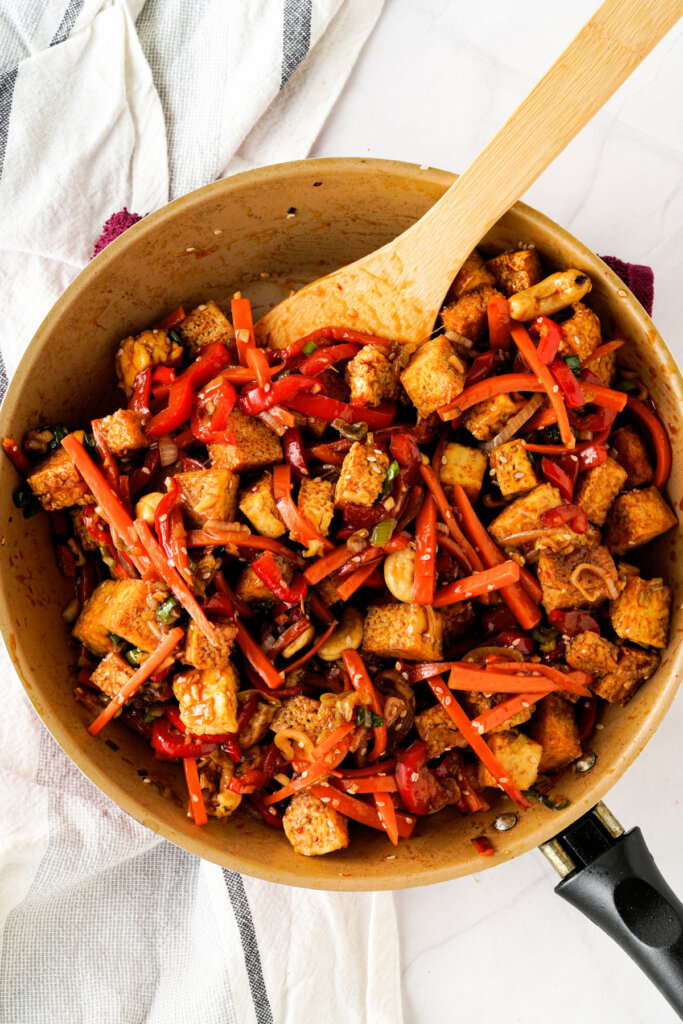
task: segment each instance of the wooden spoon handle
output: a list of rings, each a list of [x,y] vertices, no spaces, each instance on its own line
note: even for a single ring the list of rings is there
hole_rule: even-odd
[[[504,214],[603,105],[683,14],[683,0],[606,0],[476,159],[427,214],[392,244],[408,267],[420,268],[420,279],[432,281],[442,297],[465,259],[493,224]]]

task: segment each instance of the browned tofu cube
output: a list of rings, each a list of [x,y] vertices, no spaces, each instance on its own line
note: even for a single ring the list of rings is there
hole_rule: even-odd
[[[467,367],[448,339],[441,335],[424,342],[410,360],[408,365],[401,375],[401,383],[421,418],[425,418],[442,406],[454,401],[464,388]]]
[[[296,853],[305,856],[321,855],[346,848],[349,842],[347,818],[310,792],[304,791],[294,795],[289,802],[283,818],[283,827],[286,835]]]
[[[230,444],[214,443],[207,445],[212,464],[215,468],[228,469],[237,472],[260,469],[282,461],[283,457],[281,444],[277,434],[257,417],[247,416],[238,409],[234,409],[227,421],[225,429],[235,435],[235,442]]]
[[[65,508],[75,505],[84,505],[93,503],[94,499],[87,486],[65,449],[59,447],[37,464],[27,481],[44,509],[51,511]]]
[[[325,537],[329,535],[329,529],[334,513],[334,485],[330,480],[304,477],[301,482],[297,500],[298,507],[303,516],[318,533]],[[305,554],[306,558],[322,553],[322,547],[320,542],[314,541],[309,544]]]
[[[598,608],[617,588],[617,571],[610,553],[604,546],[578,547],[569,554],[543,553],[538,560],[537,576],[543,591],[542,602],[547,612],[557,609],[584,608]]]
[[[239,677],[233,665],[229,663],[220,670],[203,670],[191,669],[178,674],[173,678],[173,690],[179,706],[181,720],[189,731],[198,735],[237,732],[237,700],[236,695],[239,688]]]
[[[99,420],[93,421],[93,426],[97,425],[105,443],[113,455],[119,456],[144,449],[149,446],[149,442],[144,432],[146,418],[144,414],[132,409],[120,409],[112,414]]]
[[[616,379],[617,355],[616,351],[612,351],[605,354],[600,355],[585,362],[583,368],[595,374],[602,383],[608,387],[612,387]],[[610,435],[611,442],[613,435]]]
[[[620,649],[618,664],[616,670],[601,677],[598,681],[593,683],[591,688],[595,694],[611,703],[616,703],[622,706],[628,702],[646,679],[650,678],[659,666],[660,656],[656,651],[648,650],[643,650],[626,643]]]
[[[627,492],[617,497],[611,508],[607,519],[605,543],[612,554],[621,554],[646,543],[677,525],[678,520],[655,486],[644,489]]]
[[[442,653],[443,619],[440,613],[435,611],[429,606],[401,603],[374,605],[368,608],[364,624],[363,650],[368,653],[387,658],[403,658],[407,660],[424,661],[440,660]]]
[[[499,433],[505,425],[527,402],[526,398],[514,399],[509,394],[502,394],[476,404],[466,411],[462,418],[462,424],[478,441],[489,441]]]
[[[522,440],[517,439],[498,446],[492,451],[490,457],[490,465],[495,474],[498,486],[503,496],[517,495],[529,491],[538,485],[538,480],[535,473],[532,462]]]
[[[490,534],[497,542],[509,546],[519,546],[514,539],[516,535],[536,531],[542,528],[541,516],[544,512],[563,503],[559,490],[549,483],[543,483],[523,497],[516,499],[493,520],[489,527]]]
[[[214,301],[210,300],[192,310],[178,328],[179,333],[189,352],[192,356],[196,356],[201,348],[214,342],[219,342],[227,346],[233,341],[235,336],[233,328],[230,322]]]
[[[463,601],[439,609],[444,625],[443,640],[445,646],[467,633],[474,617],[474,609],[471,601]]]
[[[559,348],[559,356],[578,355],[581,361],[587,360],[596,347],[602,343],[600,320],[590,308],[579,302],[573,305],[573,316],[561,324],[562,338]]]
[[[672,591],[660,578],[645,580],[637,576],[630,576],[623,581],[623,588],[617,598],[610,603],[610,619],[615,632],[619,637],[646,647],[665,648],[668,643],[672,598]]]
[[[115,643],[110,639],[109,634],[121,637],[133,646],[147,652],[153,651],[172,628],[156,618],[156,610],[169,596],[168,588],[163,584],[135,579],[109,580],[100,583],[84,606],[74,627],[73,636],[94,653],[100,656],[114,649]]]
[[[135,669],[131,666],[116,652],[109,652],[100,662],[91,676],[91,682],[109,697],[114,697],[134,673]]]
[[[175,480],[179,489],[179,501],[189,525],[200,529],[210,520],[234,522],[237,515],[237,493],[239,485],[239,476],[227,469],[210,469],[175,474]]]
[[[250,522],[255,530],[263,536],[276,539],[282,536],[285,532],[285,527],[279,515],[275,501],[273,489],[273,475],[268,470],[240,494],[239,508]]]
[[[316,590],[319,596],[325,605],[330,606],[339,600],[339,596],[337,593],[337,587],[343,582],[343,578],[339,576],[338,572],[333,572],[321,580],[316,586]]]
[[[610,434],[609,440],[611,445],[616,451],[618,460],[627,473],[627,487],[636,488],[644,484],[649,484],[653,481],[654,471],[646,445],[636,430],[629,426],[625,426],[618,429]]]
[[[542,751],[540,744],[524,734],[513,730],[507,730],[487,736],[487,744],[505,771],[508,779],[522,791],[532,787],[537,778]],[[498,783],[491,773],[480,763],[478,767],[479,784],[483,787],[498,787]]]
[[[239,740],[241,748],[245,751],[262,741],[267,734],[277,709],[275,705],[260,701],[254,713],[245,726],[239,734]]]
[[[277,600],[276,596],[261,580],[254,571],[251,565],[244,568],[238,579],[235,592],[239,598],[249,603],[264,601],[271,602]],[[283,578],[288,585],[292,582],[294,574],[292,563],[279,554],[273,554],[273,558],[281,573]]]
[[[318,700],[303,695],[299,695],[285,700],[272,718],[270,727],[275,734],[291,732],[296,733],[303,733],[315,745],[323,735],[337,727],[340,723],[334,708],[322,705]],[[296,746],[296,736],[293,740]]]
[[[530,735],[541,745],[542,753],[538,771],[545,773],[552,773],[564,768],[582,754],[582,749],[573,706],[556,694],[550,694],[539,702],[536,712],[531,721],[529,728]]]
[[[478,500],[487,467],[487,457],[483,451],[453,442],[447,442],[444,447],[439,470],[439,478],[447,494],[451,495],[455,485],[460,484],[472,503]]]
[[[566,661],[572,668],[580,670],[594,676],[602,675],[615,670],[617,666],[619,651],[617,646],[595,632],[586,631],[577,634],[568,641],[566,648]]]
[[[217,641],[215,645],[211,644],[194,622],[189,622],[185,637],[185,647],[182,659],[184,663],[201,670],[209,669],[220,670],[226,668],[230,661],[229,656],[232,650],[237,632],[237,628],[234,623],[228,622],[222,623],[214,622],[213,626]]]
[[[335,490],[334,504],[338,509],[349,503],[370,506],[380,497],[390,461],[387,455],[380,449],[371,444],[355,442],[345,456]]]
[[[88,648],[96,656],[101,657],[115,648],[115,644],[108,634],[112,631],[104,625],[101,618],[108,602],[112,600],[118,581],[114,580],[106,580],[98,585],[92,594],[86,601],[74,626],[72,633],[73,637]]]
[[[466,293],[486,285],[493,286],[496,282],[493,275],[486,265],[479,251],[475,249],[466,259],[452,284],[448,294],[448,300],[456,300]]]
[[[414,724],[419,737],[426,744],[428,759],[436,758],[445,752],[455,747],[467,747],[466,741],[441,705],[438,704],[414,716]]]
[[[399,395],[400,385],[396,364],[390,360],[377,345],[365,345],[347,364],[345,374],[350,390],[351,405],[376,406],[383,401],[396,401]]]
[[[121,342],[115,356],[116,371],[119,384],[129,399],[133,393],[134,384],[137,374],[150,367],[161,365],[176,367],[180,365],[183,354],[183,348],[169,337],[166,330],[155,328],[127,338]]]
[[[485,265],[494,276],[497,287],[507,297],[531,287],[540,281],[542,277],[542,271],[538,253],[535,248],[505,252],[487,261]]]
[[[602,526],[606,520],[608,512],[614,500],[626,481],[627,473],[620,464],[613,459],[608,457],[606,461],[582,474],[575,493],[574,502],[584,510],[590,522],[598,526]]]
[[[468,291],[455,301],[443,307],[440,314],[443,325],[447,331],[456,333],[473,341],[479,340],[483,335],[487,325],[487,307],[489,299],[499,293],[489,285],[485,285],[472,291]]]

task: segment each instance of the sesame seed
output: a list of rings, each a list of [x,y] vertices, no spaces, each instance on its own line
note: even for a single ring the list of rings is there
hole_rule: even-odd
[[[187,247],[185,251],[188,253],[190,253],[196,251],[195,248],[196,247]]]
[[[553,393],[557,393],[559,392],[559,388],[558,385],[554,385],[552,389]]]
[[[214,229],[214,235],[219,236],[221,236],[223,233],[222,229]]]

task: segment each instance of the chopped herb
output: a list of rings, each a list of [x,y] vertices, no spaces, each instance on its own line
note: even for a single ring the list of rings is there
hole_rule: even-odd
[[[167,333],[170,340],[175,343],[182,346],[183,342],[181,336],[174,330],[170,328]]]
[[[158,620],[166,624],[176,620],[179,613],[177,610],[179,606],[179,602],[175,597],[171,595],[156,609],[156,616]]]
[[[562,441],[559,430],[556,424],[554,424],[544,429],[544,439],[546,443],[555,444],[562,444]]]
[[[557,628],[537,626],[531,631],[532,638],[539,644],[543,644],[556,639],[559,634]]]
[[[197,563],[189,559],[188,562],[188,567],[191,573],[195,574],[196,573],[198,568]]]
[[[571,370],[576,378],[580,380],[581,373],[580,360],[578,356],[574,354],[564,357],[564,361]]]
[[[356,725],[363,727],[371,727],[376,728],[384,725],[384,718],[376,713],[366,706],[362,705],[357,708],[356,715]]]
[[[399,463],[395,460],[393,460],[387,470],[381,497],[384,498],[388,495],[392,488],[394,480],[398,476],[400,469]]]
[[[125,639],[118,635],[112,632],[107,634],[109,638],[116,648],[123,648],[128,643]]]
[[[84,443],[86,447],[92,449],[90,450],[95,450],[96,447],[93,434],[85,432],[84,437]]]
[[[640,390],[639,387],[634,380],[621,380],[613,385],[613,389],[623,392],[635,392]]]
[[[367,423],[360,421],[356,423],[350,423],[338,418],[333,421],[332,426],[345,438],[358,441],[364,440],[368,433],[368,427]]]
[[[145,654],[140,648],[132,648],[126,652],[124,656],[128,662],[133,667],[140,667],[141,661]]]
[[[375,525],[370,536],[370,543],[374,546],[381,547],[388,543],[392,536],[397,525],[397,520],[393,518],[389,517]]]
[[[19,488],[13,492],[13,502],[16,507],[22,509],[24,518],[29,518],[36,514],[40,509],[40,503],[31,488],[27,486]]]
[[[108,747],[114,751],[118,751],[119,749],[118,745],[112,740],[110,739],[105,739],[105,743]]]
[[[52,434],[52,440],[47,445],[47,451],[50,452],[55,451],[60,445],[62,439],[67,436],[68,432],[62,424],[52,424],[39,427],[40,432],[48,432]]]
[[[304,355],[308,356],[314,353],[318,348],[314,341],[310,340],[311,341],[306,342],[302,349]]]
[[[569,805],[570,801],[566,798],[559,797],[557,798],[546,795],[533,788],[524,791],[524,795],[528,798],[534,800],[555,811],[559,811],[564,809]]]
[[[152,723],[156,722],[158,716],[155,715],[148,712],[146,712],[142,721],[146,724]]]

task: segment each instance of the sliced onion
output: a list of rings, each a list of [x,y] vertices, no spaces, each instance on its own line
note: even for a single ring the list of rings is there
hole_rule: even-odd
[[[448,340],[469,351],[474,346],[474,341],[468,338],[463,335],[453,331],[444,331],[444,335]]]
[[[162,467],[166,467],[175,463],[178,457],[178,449],[174,438],[170,435],[164,435],[159,440],[159,449],[160,463]]]
[[[533,394],[533,396],[521,410],[507,422],[498,434],[490,441],[479,446],[484,452],[489,453],[512,438],[522,425],[528,421],[544,401],[547,396],[541,393]]]
[[[601,568],[590,563],[585,562],[579,564],[574,570],[570,577],[570,583],[581,593],[584,598],[590,602],[594,601],[598,595],[590,595],[578,581],[578,578],[582,571],[589,571],[603,579],[608,596],[612,599],[618,598],[618,592],[614,583],[607,572]]]
[[[500,655],[508,661],[524,661],[523,655],[516,649],[509,647],[497,645],[484,645],[475,648],[466,654],[463,660],[469,662],[482,663],[488,655]]]

